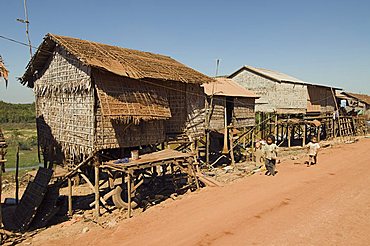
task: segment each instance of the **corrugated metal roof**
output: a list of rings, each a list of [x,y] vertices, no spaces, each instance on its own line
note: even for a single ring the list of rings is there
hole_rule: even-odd
[[[281,72],[267,69],[263,68],[257,68],[252,66],[246,65],[245,65],[230,75],[229,78],[232,78],[245,69],[254,73],[261,76],[274,81],[279,82],[297,83],[307,85],[325,87],[341,90],[341,88],[325,85],[308,82],[294,77]]]
[[[347,92],[343,92],[341,93],[350,97],[354,98],[367,104],[370,105],[370,96],[365,94],[360,94]]]
[[[259,98],[255,93],[243,87],[235,82],[231,79],[225,78],[215,78],[215,82],[210,83],[201,85],[204,87],[205,93],[209,96],[213,94],[219,96],[243,97],[258,98]]]
[[[186,83],[200,84],[214,81],[211,78],[191,68],[190,68],[167,56],[109,45],[79,39],[75,38],[51,34],[47,34],[44,39],[43,43],[39,47],[36,53],[28,65],[27,70],[21,79],[24,84],[28,83],[31,88],[35,79],[33,76],[36,70],[43,68],[54,50],[55,45],[60,45],[84,64],[96,68],[108,71],[118,75],[136,79],[151,78],[156,79],[178,81]]]
[[[285,74],[281,72],[276,71],[262,68],[257,68],[250,66],[245,66],[245,68],[256,72],[271,78],[277,81],[282,82],[286,81],[291,82],[301,83],[305,84],[308,83],[304,81],[289,75]]]

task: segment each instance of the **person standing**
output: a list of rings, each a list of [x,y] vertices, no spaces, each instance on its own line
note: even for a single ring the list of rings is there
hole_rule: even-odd
[[[276,161],[277,157],[278,147],[275,143],[275,138],[273,135],[269,135],[266,140],[266,144],[263,146],[262,151],[264,156],[265,162],[265,164],[267,171],[265,174],[265,175],[269,175],[276,176],[274,175],[278,172],[275,171]]]
[[[317,163],[317,155],[320,148],[320,146],[318,142],[317,144],[317,139],[314,135],[311,139],[311,140],[306,146],[306,147],[308,150],[309,160],[307,164],[307,168],[308,167]]]

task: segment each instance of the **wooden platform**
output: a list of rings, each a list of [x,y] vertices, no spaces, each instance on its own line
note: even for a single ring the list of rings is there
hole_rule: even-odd
[[[102,166],[100,167],[110,167],[116,169],[122,169],[122,171],[124,171],[130,169],[145,168],[149,166],[156,165],[168,162],[170,162],[178,160],[184,160],[188,158],[193,158],[192,154],[188,153],[184,153],[174,150],[170,149],[166,149],[160,151],[148,154],[143,155],[137,160],[131,160],[127,163],[114,163],[118,160],[112,160],[107,162],[103,162]]]

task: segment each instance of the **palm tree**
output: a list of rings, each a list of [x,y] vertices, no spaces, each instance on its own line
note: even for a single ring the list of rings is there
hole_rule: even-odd
[[[0,79],[2,76],[5,80],[7,86],[8,80],[8,73],[9,73],[5,66],[2,58],[0,54]]]

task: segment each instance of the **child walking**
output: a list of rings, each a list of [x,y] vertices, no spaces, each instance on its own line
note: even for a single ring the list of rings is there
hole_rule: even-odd
[[[317,163],[317,155],[320,148],[320,146],[318,142],[317,144],[317,139],[314,135],[311,139],[311,140],[306,146],[308,149],[309,160],[307,164],[307,168],[308,167]]]
[[[265,160],[265,164],[267,171],[265,174],[271,176],[269,175],[275,176],[276,173],[275,168],[277,156],[278,148],[276,144],[275,143],[275,137],[271,135],[267,137],[266,142],[262,149]]]

